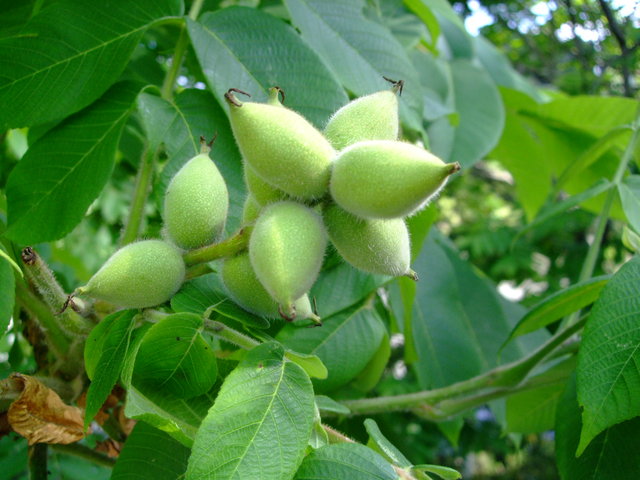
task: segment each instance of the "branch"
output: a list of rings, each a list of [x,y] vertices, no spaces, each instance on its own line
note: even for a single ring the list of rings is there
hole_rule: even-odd
[[[174,86],[188,46],[188,37],[184,23],[183,22],[181,29],[171,62],[171,66],[165,77],[161,90],[161,97],[167,100],[171,100]],[[189,19],[196,20],[203,6],[204,0],[194,0],[188,15]]]
[[[93,450],[81,444],[75,443],[67,445],[57,444],[51,444],[52,449],[58,452],[63,453],[85,459],[99,465],[111,468],[115,465],[115,459],[109,457]]]
[[[622,67],[622,73],[625,96],[632,97],[633,95],[630,81],[629,60],[629,55],[633,52],[627,45],[624,33],[617,21],[607,1],[605,0],[598,0],[601,9],[608,22],[610,31],[619,45],[621,51]],[[637,44],[632,47],[634,49],[639,45]]]
[[[71,338],[76,335],[86,336],[91,329],[93,325],[76,311],[69,309],[62,311],[67,303],[68,296],[65,293],[46,263],[37,253],[32,247],[27,247],[22,250],[22,259],[26,276],[40,294],[42,298],[52,313],[60,312],[56,317],[59,328],[63,330],[67,337]],[[75,304],[74,308],[78,308]]]
[[[183,255],[184,260],[187,266],[192,266],[197,264],[204,263],[236,254],[247,248],[248,243],[251,230],[251,227],[244,227],[233,236],[221,242],[196,249],[188,252]]]
[[[140,228],[144,214],[144,210],[153,177],[154,169],[159,150],[153,151],[147,146],[142,156],[137,176],[128,220],[122,235],[120,243],[123,246],[133,242],[137,239],[140,232]]]
[[[545,343],[529,355],[509,364],[500,366],[490,371],[470,379],[437,389],[392,396],[351,400],[340,402],[350,409],[352,415],[359,415],[379,413],[397,410],[419,409],[422,415],[435,419],[441,419],[451,416],[455,413],[450,410],[441,410],[439,402],[446,406],[445,400],[451,402],[457,397],[462,397],[466,394],[471,393],[471,397],[466,397],[457,400],[466,402],[477,395],[478,391],[491,388],[495,389],[481,395],[496,395],[496,398],[508,395],[526,386],[519,385],[528,374],[557,348],[584,326],[586,319],[584,319],[558,332]],[[484,397],[474,401],[474,405],[480,405],[484,403]],[[469,404],[465,403],[458,408],[464,409],[469,408]]]

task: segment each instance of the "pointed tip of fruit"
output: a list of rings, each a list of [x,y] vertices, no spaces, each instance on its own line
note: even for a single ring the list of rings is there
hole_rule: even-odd
[[[230,88],[224,95],[225,99],[230,106],[240,107],[244,104],[234,95],[234,92],[242,94],[251,97],[249,93],[236,88]]]
[[[273,87],[269,88],[269,94],[267,102],[269,104],[277,106],[282,106],[285,100],[285,94],[282,88],[278,86]]]
[[[449,166],[449,173],[450,175],[455,173],[461,170],[461,165],[457,162],[447,164],[448,168]]]
[[[419,277],[417,273],[411,269],[410,269],[403,275],[405,276],[416,282],[419,281]]]
[[[294,321],[296,317],[296,311],[294,303],[290,303],[286,305],[278,304],[278,311],[281,317],[288,322]]]
[[[323,324],[321,319],[322,318],[315,314],[312,314],[306,317],[314,323],[309,327],[318,327],[323,325]]]

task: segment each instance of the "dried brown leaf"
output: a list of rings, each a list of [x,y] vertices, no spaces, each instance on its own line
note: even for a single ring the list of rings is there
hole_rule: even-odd
[[[95,451],[106,454],[109,458],[117,458],[121,451],[123,444],[119,442],[117,442],[109,438],[105,440],[96,444]]]
[[[8,419],[13,429],[28,440],[29,446],[38,443],[46,443],[67,444],[75,442],[84,437],[83,424],[84,412],[76,407],[66,405],[55,392],[44,385],[33,377],[16,373],[9,377],[22,384],[22,393],[10,406],[8,412]]]

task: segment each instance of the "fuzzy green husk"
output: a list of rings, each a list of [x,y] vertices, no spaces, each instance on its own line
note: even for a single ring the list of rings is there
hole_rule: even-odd
[[[345,210],[361,218],[399,218],[408,216],[425,206],[446,182],[449,176],[460,169],[459,163],[446,164],[436,156],[417,146],[404,142],[384,140],[370,140],[356,143],[342,151],[334,162],[331,179],[330,191],[335,202]]]
[[[185,276],[185,267],[182,257],[177,249],[167,242],[160,240],[143,240],[126,246],[115,252],[89,281],[86,286],[77,289],[76,293],[90,296],[125,308],[142,308],[154,306],[163,303],[171,298],[181,286]]]
[[[290,201],[285,201],[272,204],[264,208],[254,227],[249,244],[249,253],[252,266],[259,281],[276,301],[280,304],[285,315],[290,315],[293,307],[293,302],[310,290],[320,270],[326,245],[326,233],[320,216],[306,206]]]
[[[408,229],[402,219],[379,219],[373,220],[361,219],[345,211],[338,206],[332,205],[324,211],[324,220],[329,237],[339,253],[348,263],[357,268],[370,273],[399,276],[408,274],[410,263],[410,243]]]
[[[165,194],[163,218],[166,233],[171,241],[181,248],[188,250],[200,247],[212,243],[219,238],[224,229],[227,216],[229,203],[228,192],[225,181],[217,168],[208,155],[203,153],[196,156],[187,162],[176,174],[171,181]]]

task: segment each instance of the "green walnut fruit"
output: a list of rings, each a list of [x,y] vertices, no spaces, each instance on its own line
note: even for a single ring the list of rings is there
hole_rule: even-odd
[[[458,163],[445,163],[436,156],[421,148],[404,142],[384,140],[372,140],[357,143],[343,150],[334,161],[330,188],[331,196],[340,207],[361,218],[396,218],[405,217],[424,207],[428,202],[444,185],[450,175],[458,171],[460,167]]]
[[[169,239],[181,248],[188,250],[200,247],[211,243],[218,239],[224,229],[229,205],[228,191],[224,179],[207,153],[201,153],[190,160],[177,172],[169,184],[165,195],[163,216],[165,231]]]
[[[282,316],[291,318],[295,316],[294,301],[308,292],[315,281],[320,270],[326,245],[326,234],[321,218],[317,213],[303,205],[289,200],[272,204],[264,208],[254,226],[249,243],[249,253],[252,266],[260,282],[280,306]]]
[[[163,303],[168,300],[177,292],[184,280],[185,274],[185,265],[181,255],[175,247],[167,242],[155,239],[141,241],[127,245],[114,253],[85,286],[78,288],[75,293],[86,295],[126,308],[142,308],[154,306]]]
[[[255,103],[251,102],[241,103],[230,91],[225,96],[230,106],[230,121],[236,141],[245,160],[263,180],[291,196],[302,199],[312,199],[321,197],[327,193],[331,163],[335,153],[333,148],[320,132],[303,117],[294,111],[279,105]]]
[[[230,297],[242,308],[254,314],[270,318],[278,318],[280,314],[277,302],[273,299],[259,281],[251,265],[249,254],[245,252],[233,257],[226,258],[223,263],[221,271],[221,278]],[[316,322],[320,320],[313,312],[308,295],[305,294],[294,302],[294,307],[297,319],[310,318]]]
[[[272,186],[264,180],[245,162],[244,169],[244,178],[247,189],[258,203],[262,206],[278,201],[286,199],[286,193]]]
[[[324,130],[325,136],[336,150],[341,150],[348,146],[360,141],[369,140],[397,140],[399,130],[398,99],[397,92],[400,88],[395,86],[390,90],[382,91],[353,100],[337,111],[330,119]]]
[[[245,200],[242,213],[242,224],[245,225],[253,223],[258,217],[260,213],[262,207],[255,199],[251,194],[248,194]]]
[[[345,211],[336,205],[332,205],[325,209],[324,216],[324,222],[330,239],[338,252],[348,263],[357,268],[370,273],[397,276],[406,275],[415,278],[415,274],[410,268],[410,242],[408,229],[402,219],[361,219]]]

